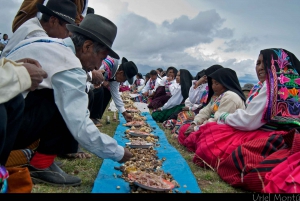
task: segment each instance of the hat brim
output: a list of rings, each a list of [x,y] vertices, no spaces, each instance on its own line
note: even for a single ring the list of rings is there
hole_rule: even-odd
[[[45,6],[41,4],[37,3],[36,5],[38,9],[41,13],[43,13],[47,14],[51,16],[54,16],[67,22],[73,25],[76,25],[75,20],[76,19],[72,20],[69,18],[58,14],[49,9]]]
[[[126,74],[125,75],[129,84],[132,85],[133,83],[133,76],[132,78],[128,78]]]
[[[91,32],[76,25],[70,25],[72,24],[68,25],[67,24],[67,29],[71,32],[76,32],[83,35],[96,41],[101,43],[106,46],[109,50],[109,51],[108,55],[116,59],[120,59],[119,55],[112,50],[110,46],[103,41],[98,37]]]

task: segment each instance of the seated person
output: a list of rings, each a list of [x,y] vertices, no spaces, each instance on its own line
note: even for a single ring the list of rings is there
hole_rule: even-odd
[[[245,84],[242,88],[242,89],[244,93],[246,98],[248,98],[248,96],[254,85],[250,83]]]
[[[246,99],[242,91],[235,71],[229,68],[221,68],[208,76],[209,95],[208,97],[209,103],[195,116],[194,120],[190,125],[186,124],[187,125],[181,127],[178,138],[179,143],[187,147],[190,151],[194,151],[194,145],[197,141],[197,136],[194,131],[198,131],[200,126],[204,125],[209,122],[217,122],[218,118],[222,112],[233,112],[238,109],[245,109],[245,103]],[[216,98],[211,98],[214,94]]]
[[[119,91],[119,92],[130,91],[130,87],[131,87],[129,83],[126,81],[124,82],[120,82]]]
[[[152,117],[155,121],[162,122],[163,122],[168,119],[171,114],[181,110],[184,106],[183,103],[188,97],[188,91],[191,86],[193,77],[188,70],[184,69],[180,69],[177,73],[176,79],[176,83],[170,86],[171,97],[163,106],[159,108],[154,112],[152,113]]]
[[[147,73],[145,76],[145,80],[144,84],[137,89],[137,93],[140,93],[143,89],[147,83],[150,79],[150,73]]]
[[[136,78],[133,84],[134,85],[131,85],[130,89],[132,93],[138,93],[136,92],[142,88],[140,87],[143,87],[145,83],[145,81],[141,73],[137,73]]]
[[[155,86],[153,94],[151,95],[152,99],[151,103],[148,104],[148,108],[151,109],[156,109],[162,106],[168,101],[171,96],[170,89],[169,89],[172,84],[176,83],[176,80],[175,80],[177,73],[177,69],[174,67],[169,67],[167,70],[167,76],[164,76],[157,86]]]
[[[31,59],[22,59],[15,62],[4,57],[0,59],[0,73],[1,77],[0,82],[0,193],[6,193],[8,190],[10,176],[9,178],[9,173],[5,167],[14,144],[18,134],[18,132],[22,122],[22,117],[25,105],[24,99],[21,93],[24,91],[34,91],[39,85],[43,80],[43,79],[47,77],[47,73],[42,69],[40,63],[35,60]]]
[[[207,75],[205,75],[205,70],[202,70],[197,74],[196,79],[192,81],[192,85],[189,91],[189,97],[186,101],[185,104],[186,106],[182,109],[184,110],[188,110],[192,111],[197,114],[201,108],[205,106],[207,101],[208,93]]]
[[[213,167],[215,167],[221,163],[239,146],[246,142],[256,139],[262,139],[270,136],[274,134],[285,133],[283,131],[291,129],[300,125],[299,117],[298,102],[294,102],[296,94],[294,90],[299,90],[299,85],[293,84],[298,82],[299,78],[300,66],[299,60],[291,53],[283,49],[267,49],[261,51],[256,64],[256,71],[259,82],[254,87],[246,102],[248,108],[244,109],[238,109],[234,112],[222,112],[218,117],[218,121],[207,124],[199,128],[199,140],[195,148],[195,155],[193,161],[200,166],[203,165],[203,161]],[[205,143],[210,139],[215,139],[209,144]],[[276,78],[272,77],[276,74]]]
[[[208,89],[207,78],[205,74],[205,70],[203,70],[198,73],[197,74],[194,80],[192,80],[192,85],[189,90],[189,96],[185,101],[185,107],[182,108],[182,111],[178,111],[175,113],[171,114],[169,118],[165,121],[163,122],[163,126],[167,129],[174,129],[170,132],[172,133],[176,133],[177,134],[173,136],[176,138],[178,134],[180,127],[185,124],[191,122],[194,118],[195,115],[198,114],[199,110],[206,105],[206,103],[208,95]]]
[[[214,167],[218,160],[218,173],[222,179],[230,184],[250,189],[257,188],[254,190],[259,192],[265,186],[268,190],[264,192],[271,192],[276,193],[279,187],[281,189],[280,193],[286,193],[289,188],[294,190],[299,188],[299,173],[294,172],[292,166],[280,166],[283,175],[268,175],[272,170],[287,161],[291,155],[299,153],[298,145],[300,142],[298,133],[300,124],[299,113],[300,115],[298,93],[299,89],[300,71],[300,63],[297,57],[292,53],[286,50],[278,48],[272,48],[261,50],[256,63],[256,71],[259,82],[253,88],[247,100],[247,106],[246,110],[237,110],[233,113],[224,113],[219,117],[218,124],[210,125],[208,130],[203,128],[202,142],[199,142],[197,153],[201,159]],[[210,145],[203,142],[213,138],[215,139]],[[233,163],[235,155],[238,161],[242,161],[245,163]],[[272,183],[268,185],[267,180]],[[299,158],[298,161],[293,161],[299,164]]]
[[[150,96],[153,94],[155,86],[157,86],[159,83],[161,79],[158,75],[156,70],[151,70],[150,73],[150,80],[146,83],[144,88],[141,91],[139,95],[140,96],[135,97],[134,100],[136,102],[140,102],[147,103],[151,101],[151,99],[149,99],[149,95]]]

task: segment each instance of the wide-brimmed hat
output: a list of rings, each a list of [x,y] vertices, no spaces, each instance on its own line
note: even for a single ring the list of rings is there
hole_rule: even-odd
[[[134,62],[130,61],[128,61],[124,56],[122,59],[121,67],[122,66],[124,73],[129,83],[129,84],[133,84],[133,80],[134,76],[138,73],[138,70]]]
[[[246,84],[242,87],[243,92],[244,91],[251,91],[251,89],[252,89],[254,85],[250,83],[248,83]]]
[[[106,18],[102,16],[94,14],[90,14],[86,15],[86,16],[79,25],[80,26],[74,25],[67,25],[67,29],[71,32],[76,32],[89,38],[105,45],[109,50],[109,51],[108,55],[114,58],[119,59],[119,57],[117,53],[116,53],[111,49],[117,33],[117,26],[112,22]]]
[[[50,16],[54,16],[67,22],[71,24],[75,24],[75,20],[77,13],[77,6],[72,1],[68,0],[49,0],[45,7],[43,4],[37,3],[36,5],[39,11]]]

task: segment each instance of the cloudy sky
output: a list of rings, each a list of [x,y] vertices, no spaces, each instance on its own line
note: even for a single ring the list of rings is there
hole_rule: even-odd
[[[89,6],[95,8],[95,13],[106,17],[115,23],[119,29],[113,48],[119,55],[135,62],[139,69],[144,74],[159,67],[166,69],[171,65],[179,69],[187,69],[194,75],[201,70],[215,64],[219,64],[235,70],[242,85],[247,82],[256,83],[255,62],[261,49],[278,47],[287,49],[300,58],[300,28],[299,24],[300,14],[300,0],[176,0],[89,0]],[[23,0],[2,0],[0,11],[0,32],[11,34],[11,23]]]

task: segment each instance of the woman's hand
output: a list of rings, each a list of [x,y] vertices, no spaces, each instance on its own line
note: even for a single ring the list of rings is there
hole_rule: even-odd
[[[207,76],[205,75],[203,76],[195,83],[194,88],[195,89],[202,84],[207,83]]]

